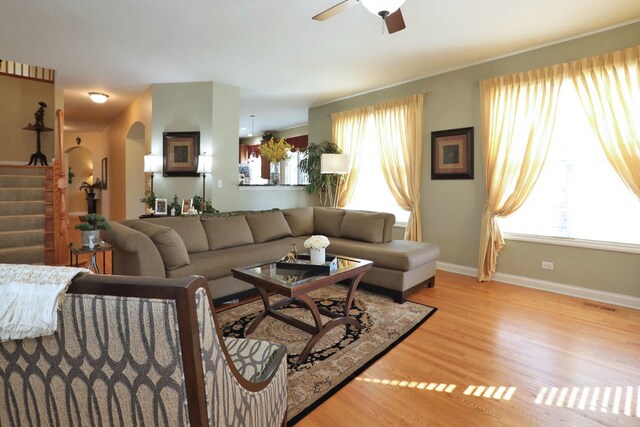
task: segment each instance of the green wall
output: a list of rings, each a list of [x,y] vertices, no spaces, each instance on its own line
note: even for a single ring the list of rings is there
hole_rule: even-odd
[[[309,141],[316,142],[331,139],[331,114],[399,98],[421,92],[425,94],[421,199],[424,240],[436,243],[441,249],[440,261],[473,268],[477,267],[480,222],[485,193],[481,146],[479,80],[552,65],[640,44],[640,22],[630,25],[439,75],[429,77],[310,109],[309,114]],[[640,297],[640,255],[534,243],[509,241],[498,259],[498,272],[506,273]],[[475,180],[430,180],[430,133],[434,131],[464,127],[475,127],[474,162]],[[555,270],[547,271],[540,268],[541,259],[555,261]]]

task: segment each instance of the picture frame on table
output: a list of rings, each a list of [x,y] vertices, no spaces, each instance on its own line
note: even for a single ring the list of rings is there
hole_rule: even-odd
[[[200,132],[195,131],[193,132],[163,132],[163,177],[171,177],[200,176],[197,172],[198,166],[198,157],[200,153]]]
[[[155,215],[167,215],[167,210],[168,206],[167,199],[165,198],[156,198],[155,201]]]
[[[474,179],[473,162],[474,128],[472,127],[438,131],[431,132],[431,179]]]
[[[188,212],[191,207],[192,207],[193,203],[193,199],[183,199],[182,202],[182,209],[181,211],[182,215],[188,215]]]

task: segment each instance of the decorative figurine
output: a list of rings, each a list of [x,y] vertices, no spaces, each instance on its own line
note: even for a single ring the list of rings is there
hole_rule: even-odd
[[[45,108],[47,107],[46,102],[40,101],[38,110],[34,113],[35,120],[35,124],[28,123],[30,124],[22,129],[24,130],[35,131],[37,135],[37,149],[35,153],[31,155],[29,165],[37,165],[38,160],[42,166],[48,166],[46,157],[41,151],[41,132],[49,132],[54,130],[53,128],[49,128],[45,126],[43,120],[44,120]]]
[[[94,239],[94,235],[92,234],[90,234],[89,237],[89,248],[92,249],[95,247]]]

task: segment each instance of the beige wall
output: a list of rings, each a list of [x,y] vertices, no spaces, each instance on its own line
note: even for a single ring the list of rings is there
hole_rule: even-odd
[[[36,132],[23,130],[22,128],[35,123],[34,113],[38,110],[40,101],[44,101],[48,107],[45,111],[44,123],[47,127],[55,129],[55,86],[50,83],[0,75],[0,162],[5,162],[25,164],[29,162],[31,154],[36,153]],[[47,162],[51,166],[54,155],[55,131],[41,132],[41,150],[47,158]]]
[[[289,138],[308,134],[308,126],[306,125],[302,125],[304,126],[299,126],[279,131],[274,132],[275,135],[280,138]]]
[[[352,109],[423,92],[425,97],[421,199],[424,239],[439,244],[441,251],[440,261],[475,268],[477,263],[480,220],[485,192],[481,145],[480,118],[480,103],[478,81],[496,76],[505,75],[598,54],[640,44],[640,22],[631,25],[455,71],[423,79],[314,108],[309,110],[309,141],[331,140],[331,113]],[[510,241],[498,258],[498,271],[528,277],[640,297],[640,255],[585,249],[580,249],[551,245]],[[430,180],[430,132],[468,126],[475,127],[474,162],[475,180]],[[545,271],[540,268],[541,259],[555,261],[555,271]]]
[[[108,205],[107,211],[111,220],[121,220],[126,218],[128,206],[131,202],[127,203],[127,195],[128,187],[126,169],[126,147],[127,137],[130,133],[131,128],[139,122],[144,128],[145,152],[149,152],[151,145],[151,121],[152,99],[152,88],[150,87],[140,95],[103,131],[103,137],[109,148],[109,186],[107,191],[103,191],[103,197]],[[140,198],[145,194],[140,194],[136,196]],[[142,205],[139,201],[137,204]]]

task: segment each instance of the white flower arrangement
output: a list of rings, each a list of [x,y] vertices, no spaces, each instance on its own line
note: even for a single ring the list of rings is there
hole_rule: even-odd
[[[304,242],[304,247],[308,249],[321,249],[325,248],[330,245],[330,241],[326,236],[320,235],[313,235]]]

